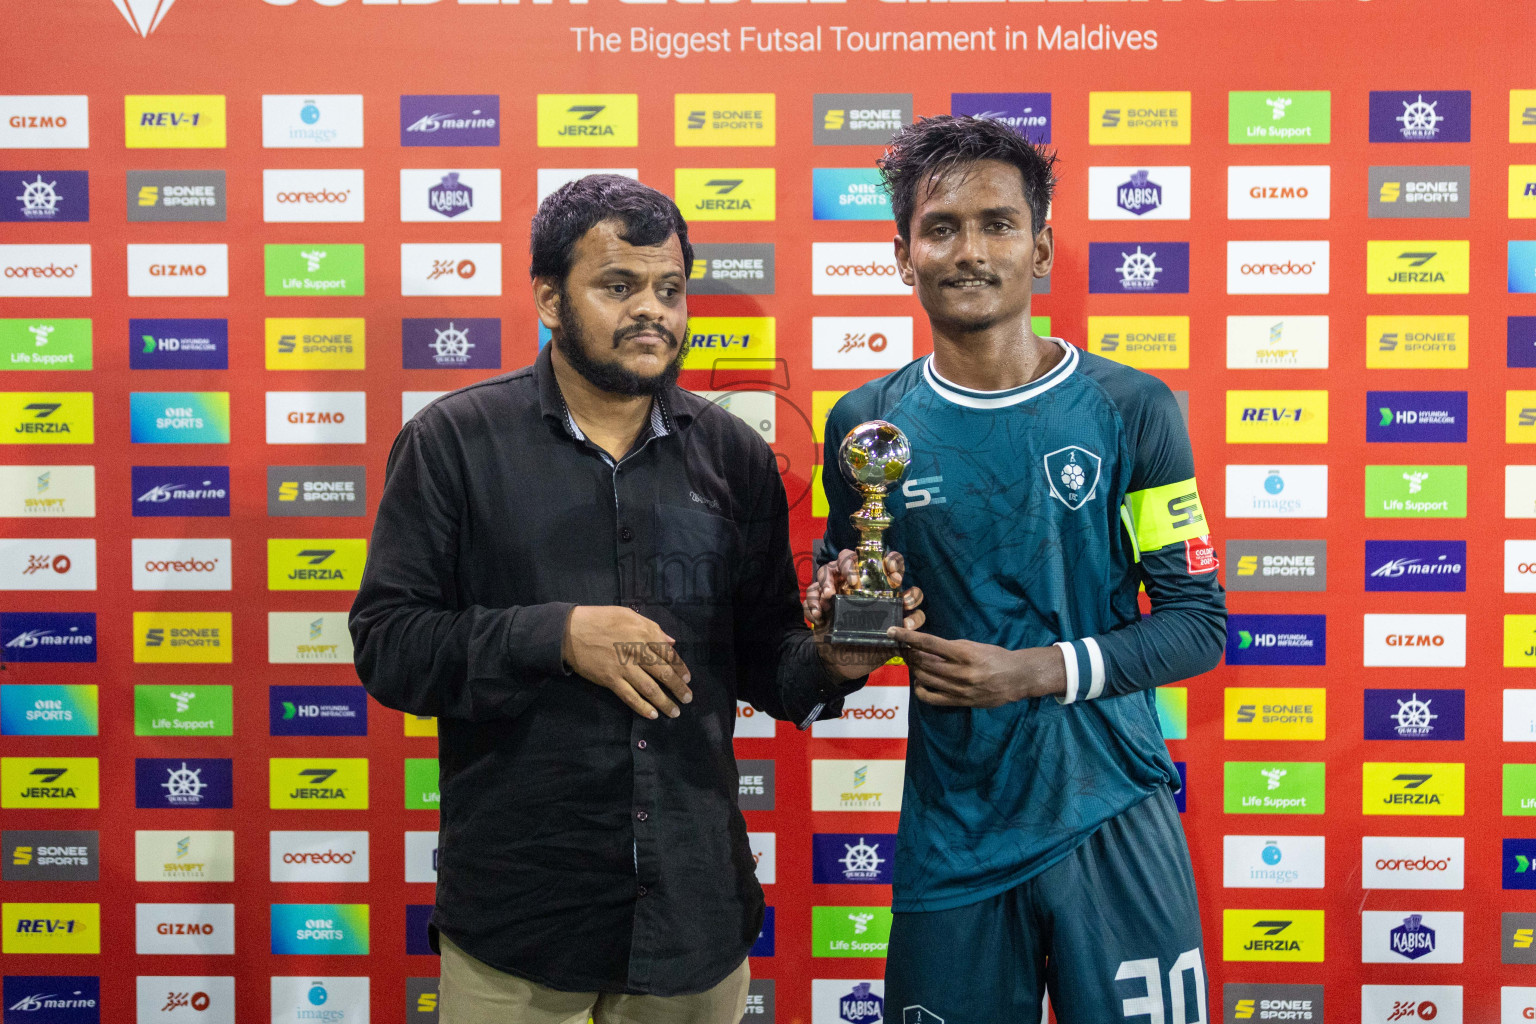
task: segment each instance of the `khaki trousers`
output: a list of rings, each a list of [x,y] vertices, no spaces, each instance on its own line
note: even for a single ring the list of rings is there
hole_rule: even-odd
[[[440,976],[440,1024],[588,1024],[589,1019],[597,1024],[739,1024],[744,1014],[750,975],[746,959],[731,975],[710,990],[698,994],[668,997],[598,993],[571,993],[555,990],[495,969],[476,960],[454,945],[445,935],[439,934],[441,955]]]

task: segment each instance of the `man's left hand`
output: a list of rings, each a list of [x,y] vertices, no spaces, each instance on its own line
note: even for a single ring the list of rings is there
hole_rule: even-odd
[[[948,640],[910,629],[893,628],[887,632],[903,646],[902,656],[910,668],[917,698],[935,706],[993,708],[1024,699],[1066,694],[1065,664],[1060,648],[1046,647],[1012,651],[997,646],[965,640]]]

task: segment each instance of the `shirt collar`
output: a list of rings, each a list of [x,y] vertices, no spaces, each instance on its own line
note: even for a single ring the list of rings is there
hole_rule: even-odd
[[[940,397],[954,404],[975,409],[994,409],[1010,407],[1035,397],[1056,386],[1072,374],[1079,362],[1078,349],[1061,339],[1047,336],[1043,338],[1064,350],[1063,358],[1040,378],[1018,387],[997,391],[984,391],[966,388],[945,379],[933,368],[931,355],[924,360],[923,371],[927,383]]]
[[[552,364],[551,350],[553,341],[542,346],[534,365],[534,377],[539,396],[541,414],[546,418],[560,424],[573,439],[585,441],[586,437],[574,420],[560,390]],[[676,400],[682,397],[680,390],[674,385],[657,394],[651,406],[649,425],[651,436],[661,437],[670,435],[677,424],[684,424],[693,418],[693,413],[686,402]]]

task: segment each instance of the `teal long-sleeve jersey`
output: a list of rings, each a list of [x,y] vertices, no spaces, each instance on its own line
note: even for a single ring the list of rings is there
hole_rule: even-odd
[[[1196,484],[1189,437],[1173,395],[1161,380],[1050,338],[1065,354],[1043,377],[1010,391],[977,392],[943,380],[926,356],[839,399],[826,422],[823,480],[830,510],[818,564],[858,542],[848,517],[862,502],[836,469],[838,447],[849,429],[870,419],[886,419],[908,435],[913,458],[900,487],[888,496],[887,547],[906,555],[907,581],[925,592],[926,631],[942,638],[971,640],[1015,650],[1056,644],[1068,671],[1065,697],[1017,701],[994,709],[944,708],[913,700],[892,902],[896,911],[934,911],[970,904],[1010,889],[1063,859],[1101,824],[1163,786],[1179,787],[1179,778],[1161,736],[1153,687],[1207,671],[1217,663],[1226,639],[1225,599]],[[1145,585],[1153,614],[1141,617],[1137,595]]]

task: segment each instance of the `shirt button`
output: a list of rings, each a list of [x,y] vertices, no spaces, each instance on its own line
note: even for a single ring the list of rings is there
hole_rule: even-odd
[[[646,886],[642,885],[638,887],[638,895],[641,897],[647,896],[649,891]]]
[[[643,822],[648,819],[648,814],[645,810],[641,810],[636,813],[636,819]]]
[[[639,749],[647,749],[647,741],[642,739],[643,740],[639,740],[637,745]]]
[[[628,542],[632,540],[634,535],[632,530],[628,526],[620,528],[619,534],[621,541]]]

